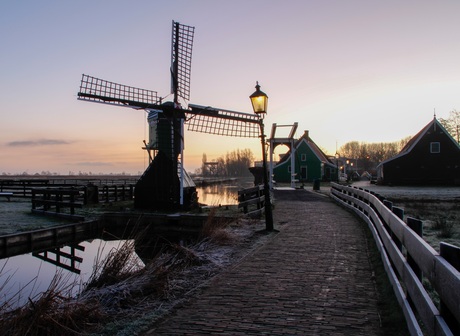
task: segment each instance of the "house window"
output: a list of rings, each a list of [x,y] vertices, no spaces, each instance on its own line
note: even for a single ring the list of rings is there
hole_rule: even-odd
[[[306,180],[307,178],[307,166],[301,166],[300,169],[300,176],[302,180]]]
[[[430,153],[440,153],[440,143],[438,142],[431,142],[430,145]]]
[[[306,154],[301,154],[301,161],[306,161]]]

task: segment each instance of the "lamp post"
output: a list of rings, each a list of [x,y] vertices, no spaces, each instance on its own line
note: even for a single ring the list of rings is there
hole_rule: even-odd
[[[265,143],[264,125],[263,120],[267,112],[268,96],[264,92],[260,91],[260,85],[256,81],[256,90],[250,97],[254,113],[258,116],[259,120],[260,131],[260,135],[262,147],[263,167],[263,178],[264,188],[265,205],[264,207],[265,211],[266,231],[273,231],[274,229],[272,209],[270,198],[270,193],[268,177],[267,170],[267,161]]]
[[[340,157],[338,152],[336,152],[335,155],[336,162],[337,178],[337,183],[341,182],[339,180],[339,174],[340,174],[339,170],[339,166],[338,162],[339,158]]]

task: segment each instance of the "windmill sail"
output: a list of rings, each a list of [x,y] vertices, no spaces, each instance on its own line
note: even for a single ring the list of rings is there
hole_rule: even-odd
[[[242,137],[260,137],[260,131],[259,127],[260,121],[257,115],[211,107],[189,104],[189,108],[186,112],[187,119],[186,124],[189,131],[205,133],[225,136]]]
[[[155,108],[160,101],[156,91],[147,90],[120,84],[104,80],[83,74],[81,79],[80,90],[78,94],[78,99],[83,100],[127,107],[139,109],[151,108]]]
[[[190,89],[191,67],[192,51],[194,32],[194,27],[181,24],[173,21],[172,32],[171,72],[171,91],[174,95],[174,103],[178,104],[178,96],[188,101],[190,100]]]

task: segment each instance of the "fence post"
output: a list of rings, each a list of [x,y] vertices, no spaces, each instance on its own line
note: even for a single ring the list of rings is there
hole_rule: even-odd
[[[385,200],[384,199],[383,203],[388,209],[392,210],[393,208],[393,203],[391,201]]]
[[[74,215],[75,213],[75,197],[74,193],[71,193],[70,196],[70,204],[71,202],[70,209],[71,215]]]
[[[105,200],[107,204],[109,201],[109,190],[108,185],[105,185],[103,188],[105,195]]]
[[[121,195],[122,201],[125,201],[125,186],[124,184],[120,187],[122,188]]]
[[[440,255],[448,262],[458,271],[460,271],[460,248],[456,246],[444,242],[440,242]],[[460,324],[453,315],[450,311],[441,300],[440,303],[440,308],[441,314],[444,319],[452,332],[455,336],[460,334]]]
[[[402,220],[404,219],[404,209],[397,207],[392,207],[392,211],[396,216]],[[397,238],[395,234],[392,231],[391,236],[392,238],[399,250],[402,251],[402,245],[401,241]]]
[[[420,220],[411,217],[407,217],[407,224],[418,236],[423,237],[423,222]],[[414,260],[411,256],[412,255],[408,254],[407,259],[408,262],[410,266],[420,281],[421,279],[422,281],[422,273],[420,267],[416,264]]]
[[[34,189],[32,189],[32,209],[36,209],[36,201],[35,203],[36,197],[36,190]]]

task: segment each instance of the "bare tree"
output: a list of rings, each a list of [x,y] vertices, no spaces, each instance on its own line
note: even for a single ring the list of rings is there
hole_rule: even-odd
[[[454,109],[454,110],[450,111],[449,116],[449,117],[445,119],[443,118],[439,118],[439,121],[443,126],[458,143],[460,143],[460,111],[458,111]]]
[[[250,149],[244,149],[242,150],[238,149],[231,152],[227,152],[226,155],[218,157],[215,161],[217,163],[216,168],[216,174],[220,176],[240,176],[251,175],[248,169],[252,164],[254,160],[254,155]],[[206,169],[203,161],[203,173]],[[203,160],[206,159],[206,154],[203,154]]]

